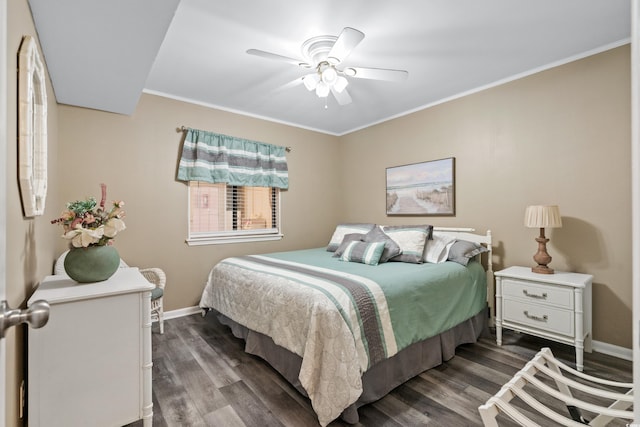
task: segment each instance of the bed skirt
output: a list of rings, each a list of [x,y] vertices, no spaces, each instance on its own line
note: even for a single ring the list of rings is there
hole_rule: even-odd
[[[475,343],[483,333],[488,333],[486,309],[469,319],[438,335],[412,345],[402,350],[392,357],[379,362],[364,373],[362,377],[363,392],[357,401],[343,411],[340,418],[351,425],[359,422],[357,408],[380,399],[398,386],[425,371],[439,365],[453,357],[457,346],[468,343]],[[237,323],[225,316],[212,310],[217,315],[219,322],[230,327],[233,335],[244,340],[246,352],[260,357],[266,361],[302,394],[307,395],[298,378],[302,361],[301,357],[274,343],[271,338]]]

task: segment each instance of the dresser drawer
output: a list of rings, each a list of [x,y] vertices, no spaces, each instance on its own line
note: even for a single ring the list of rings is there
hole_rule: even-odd
[[[502,293],[505,298],[515,298],[537,304],[541,304],[548,305],[569,310],[573,310],[574,304],[573,290],[569,288],[565,287],[547,284],[539,284],[505,277],[502,281]]]
[[[575,333],[574,324],[574,312],[540,304],[532,304],[524,301],[505,298],[503,301],[503,320],[506,322],[512,322],[538,329],[563,335],[573,337]]]

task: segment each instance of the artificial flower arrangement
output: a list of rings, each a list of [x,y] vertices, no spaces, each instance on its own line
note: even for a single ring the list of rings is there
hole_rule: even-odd
[[[113,239],[118,233],[126,228],[123,218],[125,213],[122,209],[124,201],[114,201],[112,207],[109,211],[105,210],[106,194],[106,185],[101,183],[101,200],[98,207],[95,197],[91,197],[85,200],[80,200],[67,204],[67,209],[62,213],[61,217],[51,221],[52,224],[61,224],[64,228],[64,233],[62,237],[70,241],[71,246],[78,248],[82,247],[111,245]]]

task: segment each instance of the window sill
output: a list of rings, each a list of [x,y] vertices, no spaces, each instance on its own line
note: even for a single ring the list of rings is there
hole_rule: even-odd
[[[221,244],[244,243],[266,241],[273,241],[280,240],[284,237],[283,234],[269,234],[267,235],[255,235],[237,236],[215,237],[210,237],[190,238],[186,239],[186,243],[190,246],[212,245]]]

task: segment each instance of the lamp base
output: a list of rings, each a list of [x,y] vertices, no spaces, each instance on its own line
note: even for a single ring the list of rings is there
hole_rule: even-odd
[[[540,236],[535,239],[538,244],[538,249],[537,253],[533,256],[533,260],[537,263],[537,266],[533,267],[532,270],[534,273],[545,274],[554,274],[554,270],[546,266],[551,262],[552,258],[547,252],[546,243],[550,240],[545,237],[545,232],[544,228],[540,228]]]
[[[554,270],[544,265],[539,265],[531,268],[532,272],[542,274],[554,274]]]

